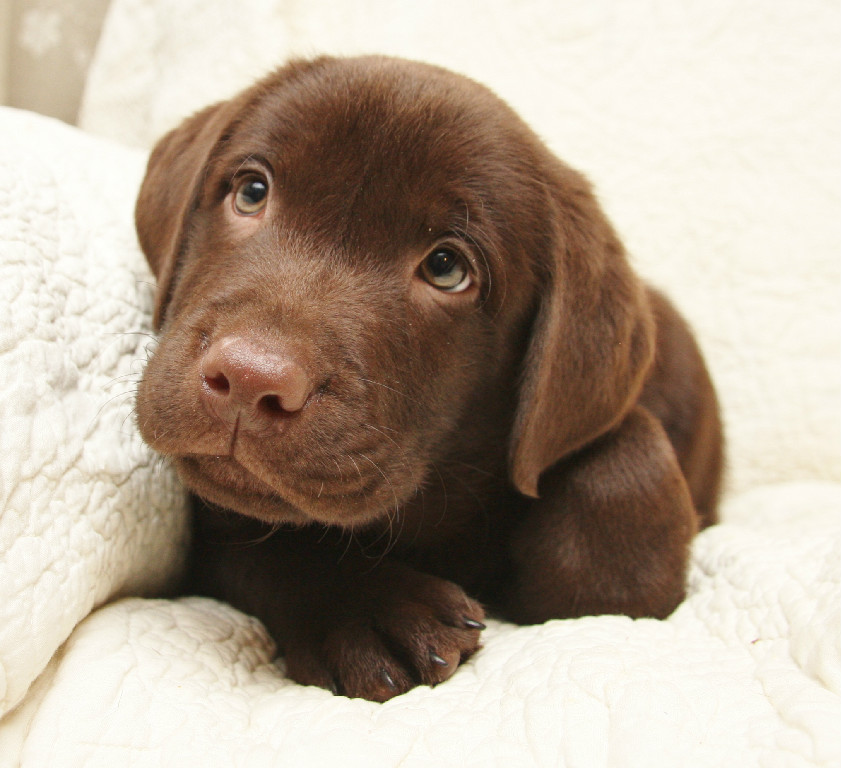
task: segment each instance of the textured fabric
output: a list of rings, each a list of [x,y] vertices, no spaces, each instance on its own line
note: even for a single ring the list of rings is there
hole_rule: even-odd
[[[54,121],[0,108],[0,457],[0,716],[14,706],[74,627],[92,608],[117,595],[159,591],[177,571],[183,555],[186,528],[183,495],[172,475],[141,441],[133,423],[133,390],[149,339],[152,279],[140,256],[131,227],[131,211],[145,156],[93,139]]]
[[[186,766],[259,768],[273,766],[428,766],[526,768],[531,766],[750,767],[767,766],[838,766],[841,762],[841,603],[838,598],[841,575],[840,485],[778,486],[730,503],[726,522],[703,533],[695,544],[688,600],[666,621],[597,617],[524,628],[492,622],[484,634],[484,647],[444,685],[416,689],[383,705],[337,697],[321,689],[301,687],[282,677],[283,663],[272,663],[273,647],[259,623],[213,601],[195,598],[172,601],[129,599],[99,610],[81,624],[23,709],[0,730],[0,750],[21,755],[22,766]]]

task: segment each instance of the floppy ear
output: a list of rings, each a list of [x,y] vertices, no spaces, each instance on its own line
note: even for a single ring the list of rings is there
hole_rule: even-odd
[[[573,170],[561,166],[557,179],[551,183],[553,246],[547,260],[539,303],[524,361],[519,398],[511,440],[510,466],[513,483],[522,494],[537,498],[539,475],[567,454],[577,450],[619,423],[638,397],[654,355],[654,325],[644,286],[629,267],[621,244],[594,197],[587,181]]]
[[[173,275],[182,244],[186,220],[196,202],[200,178],[209,156],[229,118],[229,101],[208,107],[185,121],[160,139],[151,153],[135,207],[135,223],[140,245],[157,280],[154,323],[156,329],[160,329],[165,309],[169,299]]]

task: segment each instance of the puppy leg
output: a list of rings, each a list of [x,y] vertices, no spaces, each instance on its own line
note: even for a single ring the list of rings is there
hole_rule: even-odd
[[[434,685],[445,680],[478,648],[484,613],[482,607],[451,582],[415,570],[399,562],[368,558],[336,530],[316,528],[270,530],[251,520],[201,507],[197,516],[192,572],[194,592],[224,600],[263,621],[285,658],[288,677],[302,684],[321,686],[341,695],[384,701],[417,685]]]
[[[637,406],[616,429],[547,472],[540,481],[541,498],[535,501],[513,533],[512,552],[514,575],[502,607],[507,617],[522,623],[537,623],[553,618],[603,614],[664,617],[670,614],[683,598],[689,544],[698,524],[689,492],[673,450],[661,424],[645,409]]]

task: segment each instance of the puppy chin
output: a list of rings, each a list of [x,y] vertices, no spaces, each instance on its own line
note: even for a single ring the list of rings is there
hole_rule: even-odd
[[[314,524],[357,529],[387,517],[393,498],[389,491],[386,501],[379,501],[380,489],[365,489],[337,494],[324,491],[310,495],[291,491],[279,491],[268,485],[237,463],[224,457],[202,458],[180,457],[173,460],[180,479],[187,489],[211,504],[266,523],[299,526]]]

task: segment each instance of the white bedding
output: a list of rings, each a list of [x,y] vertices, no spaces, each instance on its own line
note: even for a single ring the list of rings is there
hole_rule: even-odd
[[[322,689],[303,688],[282,678],[282,664],[272,664],[272,645],[257,622],[214,602],[195,598],[176,601],[125,600],[98,611],[79,626],[24,711],[13,717],[6,730],[27,730],[22,765],[253,766],[557,766],[836,766],[841,764],[841,647],[838,597],[841,560],[838,513],[841,497],[838,486],[805,485],[775,488],[730,508],[733,520],[702,535],[695,546],[689,599],[665,622],[600,617],[521,628],[493,622],[486,631],[485,647],[445,685],[415,690],[384,705],[335,697]]]
[[[410,11],[372,0],[324,13],[324,3],[259,2],[259,25],[207,1],[116,0],[92,75],[83,120],[87,133],[13,110],[0,110],[0,768],[11,766],[589,766],[841,766],[841,266],[841,70],[837,3],[625,3],[548,3],[487,1],[464,39],[472,4],[434,1]],[[132,421],[131,394],[149,343],[150,278],[134,239],[130,212],[146,153],[91,136],[93,131],[144,146],[182,113],[239,85],[269,61],[305,48],[337,50],[377,49],[436,59],[490,82],[523,110],[561,154],[590,174],[646,276],[670,290],[698,330],[724,402],[730,449],[724,520],[695,541],[687,601],[665,622],[599,617],[522,628],[491,621],[482,650],[442,687],[417,689],[381,706],[289,683],[260,624],[213,600],[139,598],[160,593],[178,572],[187,545],[183,496],[169,470],[142,445]]]
[[[95,607],[118,594],[157,593],[177,571],[183,558],[186,531],[183,496],[173,477],[140,441],[132,420],[132,394],[150,338],[151,277],[138,253],[131,227],[132,203],[144,166],[144,153],[114,146],[47,119],[0,108],[0,469],[0,715],[15,705],[77,623]]]

